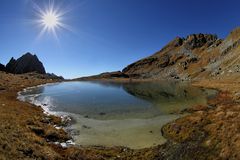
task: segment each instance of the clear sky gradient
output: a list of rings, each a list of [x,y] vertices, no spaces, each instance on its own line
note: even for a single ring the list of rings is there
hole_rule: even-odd
[[[157,51],[176,36],[184,37],[193,33],[210,33],[217,34],[220,38],[224,38],[231,30],[240,25],[240,0],[136,0],[55,0],[55,7],[60,8],[60,12],[67,11],[62,18],[62,23],[70,26],[70,30],[62,29],[57,30],[58,41],[51,33],[46,33],[39,37],[42,28],[34,22],[40,18],[36,16],[35,7],[36,4],[43,9],[49,4],[49,0],[0,0],[0,62],[6,64],[12,56],[16,58],[27,52],[35,53],[44,64],[47,71],[62,75],[66,78],[71,78],[95,74],[102,72],[120,70],[127,65],[139,59],[150,55]]]

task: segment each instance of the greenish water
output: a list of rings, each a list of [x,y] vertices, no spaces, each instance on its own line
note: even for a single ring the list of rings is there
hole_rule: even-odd
[[[126,83],[92,82],[65,82],[55,84],[45,85],[27,89],[20,93],[19,99],[38,105],[40,105],[44,108],[46,112],[59,115],[69,115],[74,118],[75,123],[71,125],[68,129],[78,134],[73,135],[76,144],[83,145],[125,146],[132,148],[144,148],[164,143],[165,139],[161,135],[161,127],[168,122],[177,118],[182,115],[177,114],[182,110],[193,105],[206,104],[206,100],[216,94],[216,91],[196,88],[185,83],[167,82],[158,82]]]

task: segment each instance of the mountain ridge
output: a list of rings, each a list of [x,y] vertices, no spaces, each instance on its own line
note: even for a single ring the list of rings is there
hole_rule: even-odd
[[[225,39],[221,39],[215,34],[205,34],[201,33],[197,34],[191,34],[185,37],[177,37],[172,40],[161,49],[153,54],[149,56],[132,63],[127,66],[120,71],[112,72],[107,72],[97,75],[86,77],[79,78],[76,80],[99,79],[123,78],[138,79],[161,79],[194,80],[206,78],[220,78],[240,71],[240,58],[237,53],[239,53],[240,49],[239,45],[240,43],[240,28],[238,27],[229,33],[229,34]],[[118,75],[114,74],[111,73],[118,73]]]

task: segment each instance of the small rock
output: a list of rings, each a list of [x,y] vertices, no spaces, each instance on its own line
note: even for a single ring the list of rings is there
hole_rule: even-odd
[[[67,143],[65,144],[70,145],[75,145],[75,143],[71,140],[69,140],[65,142]]]
[[[60,143],[60,145],[64,148],[68,147],[67,146],[67,144],[65,143]]]
[[[32,126],[28,127],[35,133],[38,135],[40,135],[44,134],[44,129],[40,127]]]
[[[63,127],[55,126],[55,128],[59,130],[60,129]]]
[[[100,112],[99,115],[106,115],[106,113],[102,112]]]
[[[85,129],[90,129],[91,127],[85,125],[81,126]]]

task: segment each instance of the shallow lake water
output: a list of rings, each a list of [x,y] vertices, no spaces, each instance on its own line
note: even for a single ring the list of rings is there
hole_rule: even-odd
[[[181,116],[180,111],[194,105],[206,104],[207,100],[215,95],[217,91],[197,88],[191,86],[186,83],[168,82],[161,82],[121,83],[99,82],[67,82],[44,85],[32,88],[26,89],[19,94],[19,99],[41,106],[49,113],[59,115],[68,115],[74,118],[74,123],[67,129],[79,134],[73,134],[74,139],[76,144],[81,145],[93,145],[116,146],[124,146],[136,149],[141,148],[149,147],[164,143],[165,141],[161,134],[161,127],[165,124]]]

